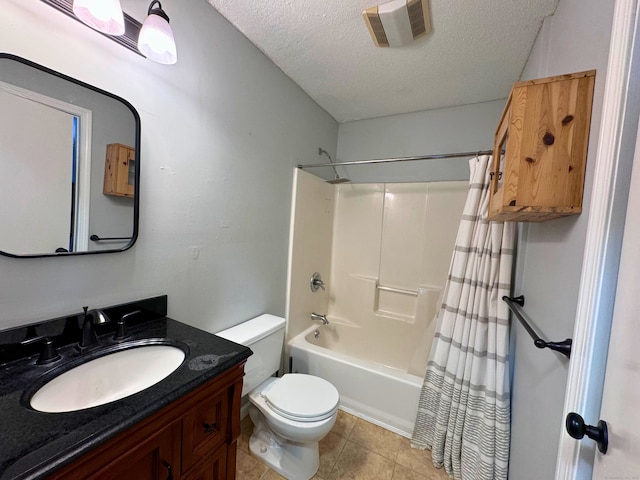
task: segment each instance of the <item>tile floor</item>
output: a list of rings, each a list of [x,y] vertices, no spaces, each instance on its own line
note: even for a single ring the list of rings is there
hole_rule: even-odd
[[[411,448],[409,440],[401,436],[339,410],[338,418],[332,430],[320,443],[320,468],[312,480],[450,480],[444,470],[433,468],[430,452]],[[238,444],[236,480],[281,480],[285,478],[249,454],[248,441],[254,427],[248,416],[242,421],[242,434]]]

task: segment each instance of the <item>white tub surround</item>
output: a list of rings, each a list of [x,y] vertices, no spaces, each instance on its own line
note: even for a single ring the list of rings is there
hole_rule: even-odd
[[[435,329],[434,318],[440,304],[456,233],[467,192],[467,182],[446,182],[387,184],[351,184],[329,185],[304,172],[298,172],[294,199],[290,259],[289,317],[288,349],[293,361],[292,371],[312,374],[329,380],[340,392],[342,409],[408,437],[413,429],[419,394]],[[320,272],[326,281],[326,291],[311,292],[308,280],[315,271]],[[309,319],[312,312],[326,315],[330,323],[325,327]],[[317,339],[313,334],[317,327],[321,333]],[[328,242],[327,233],[333,234]]]

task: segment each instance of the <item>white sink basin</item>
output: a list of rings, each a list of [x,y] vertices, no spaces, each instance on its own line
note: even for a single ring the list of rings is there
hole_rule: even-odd
[[[186,354],[179,348],[168,345],[148,345],[119,351],[100,357],[78,366],[52,379],[38,390],[31,399],[31,407],[38,411],[53,413],[76,411],[108,403],[128,396],[141,391],[157,383],[168,376],[182,364]]]

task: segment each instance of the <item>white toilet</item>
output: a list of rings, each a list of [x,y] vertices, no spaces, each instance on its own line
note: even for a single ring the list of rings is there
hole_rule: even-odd
[[[328,434],[336,420],[339,400],[338,391],[332,384],[321,378],[304,374],[285,374],[282,378],[271,377],[280,367],[284,337],[285,319],[265,314],[218,333],[221,337],[252,348],[253,354],[246,362],[242,396],[248,395],[251,405],[249,413],[254,424],[254,431],[250,439],[250,449],[253,455],[261,459],[273,469],[289,480],[308,480],[313,477],[319,467],[319,441]]]

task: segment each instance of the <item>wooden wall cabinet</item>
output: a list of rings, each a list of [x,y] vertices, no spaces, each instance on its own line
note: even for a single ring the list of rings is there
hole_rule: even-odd
[[[488,218],[494,221],[520,221],[541,222],[581,212],[595,74],[595,70],[521,82],[514,84],[496,132],[491,176]]]
[[[115,143],[113,144],[108,144],[106,152],[104,178],[103,193],[107,195],[112,195],[134,198],[135,182],[135,148],[124,145]]]
[[[234,367],[103,444],[69,465],[54,473],[48,480],[121,480],[125,479],[146,480],[235,480],[235,471],[237,440],[240,434],[240,407],[244,362]]]

